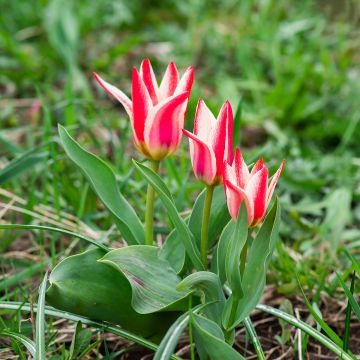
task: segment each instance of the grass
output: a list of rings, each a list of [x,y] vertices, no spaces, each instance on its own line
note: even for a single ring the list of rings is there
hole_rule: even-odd
[[[83,176],[66,156],[57,137],[57,123],[65,125],[84,147],[96,153],[116,171],[118,183],[124,194],[139,212],[144,210],[145,183],[131,165],[131,157],[137,157],[131,143],[131,129],[125,113],[96,85],[90,74],[95,70],[130,94],[130,67],[139,65],[142,58],[151,57],[156,73],[164,71],[167,62],[174,59],[182,70],[190,64],[195,65],[196,81],[188,110],[187,126],[191,128],[197,97],[203,97],[214,113],[227,98],[235,108],[242,98],[240,142],[248,163],[262,154],[273,173],[282,158],[286,159],[286,168],[277,190],[284,210],[279,243],[268,274],[268,283],[276,286],[276,294],[268,287],[269,303],[274,305],[288,298],[301,313],[302,320],[313,321],[306,309],[294,273],[296,272],[313,309],[342,339],[347,301],[343,286],[350,288],[350,279],[360,255],[360,143],[360,114],[358,103],[360,96],[360,73],[358,67],[360,35],[358,31],[360,8],[356,1],[308,1],[296,2],[268,0],[227,1],[161,2],[122,2],[81,0],[74,6],[69,2],[37,0],[30,2],[14,1],[0,4],[0,68],[0,185],[0,220],[5,223],[57,226],[116,247],[119,237],[109,215],[99,202]],[[28,302],[37,296],[37,289],[46,270],[67,255],[77,253],[88,245],[74,237],[33,229],[0,229],[1,300]],[[202,186],[192,180],[187,144],[184,140],[180,150],[163,165],[169,175],[163,179],[171,190],[178,208],[186,212]],[[63,328],[50,319],[46,328],[46,350],[55,356],[69,352],[71,337],[65,336],[63,341],[55,341]],[[1,327],[11,334],[24,334],[34,339],[30,323],[18,314],[3,311]],[[298,348],[298,337],[294,335],[273,354],[289,351],[315,353],[314,345],[301,336],[303,349]],[[24,348],[13,342],[0,340],[5,350],[24,358]],[[117,352],[101,340],[93,350],[95,355]],[[350,349],[356,353],[358,332],[350,330]],[[158,220],[155,227],[158,233],[168,233],[169,225]],[[164,209],[157,199],[155,215]],[[355,280],[354,299],[360,284]],[[337,313],[344,323],[333,321]]]

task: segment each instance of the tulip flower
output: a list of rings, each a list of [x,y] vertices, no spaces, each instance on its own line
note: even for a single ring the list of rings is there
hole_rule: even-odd
[[[201,228],[201,238],[200,243],[201,259],[205,269],[207,264],[208,234],[211,207],[214,188],[217,185],[221,184],[223,180],[224,162],[232,161],[233,115],[230,103],[227,100],[220,110],[217,120],[201,98],[197,106],[194,123],[194,134],[184,129],[183,133],[189,138],[192,166],[196,177],[207,185],[206,193],[204,201],[203,214]]]
[[[105,90],[122,104],[130,118],[133,131],[133,140],[136,147],[144,156],[150,159],[158,161],[172,154],[178,147],[180,143],[182,135],[181,131],[183,127],[187,105],[194,77],[194,71],[191,66],[187,69],[180,80],[175,63],[170,61],[159,87],[156,80],[150,61],[146,59],[142,61],[139,72],[135,67],[132,71],[132,101],[119,89],[103,80],[98,74],[94,73],[94,77]]]
[[[249,227],[253,227],[257,225],[261,222],[265,215],[276,185],[284,166],[284,160],[272,178],[269,186],[269,173],[267,168],[264,164],[262,158],[257,161],[250,173],[239,149],[237,149],[233,163],[225,165],[224,176],[224,184],[228,207],[230,214],[234,220],[236,220],[240,206],[244,202],[247,209]]]
[[[189,138],[191,159],[194,172],[196,177],[207,185],[210,186],[220,185],[223,181],[224,162],[232,161],[233,115],[231,105],[227,100],[223,105],[216,119],[203,100],[200,99],[197,106],[194,124],[194,132],[192,133],[184,129],[183,133]]]

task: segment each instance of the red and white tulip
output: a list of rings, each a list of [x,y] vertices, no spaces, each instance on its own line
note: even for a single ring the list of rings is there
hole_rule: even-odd
[[[224,162],[231,162],[233,156],[232,143],[233,135],[233,112],[230,104],[227,100],[223,105],[216,119],[203,100],[200,99],[197,106],[194,124],[194,132],[192,133],[184,129],[183,133],[189,138],[191,159],[194,172],[196,177],[201,181],[210,186],[214,186],[223,183]]]
[[[264,164],[262,158],[259,159],[250,172],[245,162],[239,149],[237,149],[233,162],[225,165],[224,178],[224,184],[228,207],[230,214],[235,221],[239,211],[240,205],[244,202],[247,209],[249,227],[253,227],[260,223],[264,217],[274,191],[277,182],[280,176],[284,166],[284,160],[272,178],[269,185],[269,173],[267,168]]]
[[[187,105],[194,77],[194,71],[192,67],[188,68],[180,80],[176,66],[173,62],[170,62],[159,87],[150,62],[146,59],[141,62],[140,72],[134,67],[132,73],[132,100],[119,89],[103,80],[98,74],[94,73],[95,78],[103,88],[123,105],[131,120],[133,131],[133,138],[135,145],[140,152],[148,158],[155,160],[160,160],[173,153],[179,146],[181,139]]]

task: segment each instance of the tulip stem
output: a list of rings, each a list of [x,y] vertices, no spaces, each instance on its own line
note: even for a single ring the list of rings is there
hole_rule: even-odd
[[[208,239],[209,223],[210,217],[210,213],[212,201],[213,194],[214,190],[214,186],[208,186],[206,190],[205,200],[204,203],[203,214],[201,232],[201,242],[200,246],[201,254],[201,259],[203,264],[206,269],[207,267],[207,261]]]
[[[153,187],[149,184],[148,183],[147,194],[146,203],[145,224],[145,244],[148,245],[153,245],[153,219],[154,197],[154,191]],[[151,160],[150,161],[150,168],[155,172],[157,172],[159,168],[159,161]]]

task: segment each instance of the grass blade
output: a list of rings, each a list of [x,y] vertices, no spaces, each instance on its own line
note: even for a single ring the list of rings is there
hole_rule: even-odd
[[[265,360],[265,356],[259,339],[257,335],[256,331],[250,318],[251,317],[246,317],[244,320],[244,324],[246,328],[247,333],[249,336],[253,344],[259,360]]]
[[[109,251],[109,248],[106,246],[80,234],[69,231],[65,229],[47,226],[27,224],[28,225],[20,224],[0,224],[0,229],[30,229],[47,230],[61,233],[73,236],[90,243],[93,245],[106,251]]]
[[[340,347],[343,347],[343,342],[340,338],[326,323],[319,315],[314,309],[308,300],[304,292],[297,274],[295,274],[297,279],[298,285],[301,291],[305,304],[313,317],[314,317],[315,320],[329,337]]]
[[[46,360],[45,339],[45,298],[46,288],[48,277],[47,273],[46,273],[42,282],[39,289],[38,309],[36,319],[36,347],[35,360]]]
[[[344,351],[347,351],[348,349],[350,333],[351,310],[351,309],[353,309],[349,300],[348,301],[346,312],[344,331],[344,342],[343,347]],[[354,292],[355,282],[355,270],[352,276],[350,290],[351,294],[355,293]]]
[[[25,336],[21,334],[10,331],[4,330],[0,332],[0,337],[7,337],[11,338],[20,343],[23,344],[30,353],[32,357],[35,357],[36,350],[35,347],[35,343],[31,340]]]
[[[351,253],[346,250],[345,251],[346,255],[348,256],[351,261],[354,268],[354,269],[359,277],[360,277],[360,266],[358,262]]]
[[[347,353],[333,341],[306,323],[287,313],[283,311],[263,304],[258,304],[256,309],[272,315],[294,326],[310,336],[316,340],[343,360],[354,360],[354,357],[353,357]]]
[[[340,283],[343,288],[346,295],[351,306],[359,321],[360,321],[360,307],[353,295],[347,286],[344,281],[338,273],[336,273],[338,279]]]

